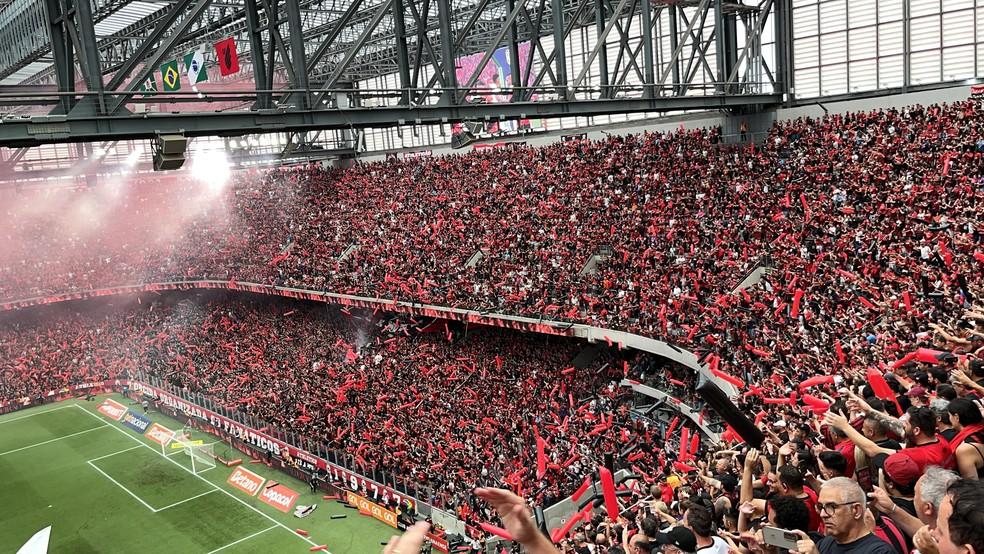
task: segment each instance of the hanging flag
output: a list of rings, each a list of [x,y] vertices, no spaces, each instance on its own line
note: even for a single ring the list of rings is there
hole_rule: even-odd
[[[205,66],[204,51],[200,49],[187,54],[184,58],[185,69],[189,83],[193,85],[200,82],[206,81],[208,77]]]
[[[180,74],[178,70],[178,64],[177,60],[172,60],[160,66],[160,69],[162,74],[163,90],[167,92],[180,90]]]
[[[239,67],[238,56],[236,50],[235,40],[231,37],[214,44],[215,47],[220,73],[223,77],[229,75],[239,72]]]
[[[155,78],[153,73],[151,73],[141,86],[139,90],[144,93],[144,96],[152,96],[154,92],[158,91]]]

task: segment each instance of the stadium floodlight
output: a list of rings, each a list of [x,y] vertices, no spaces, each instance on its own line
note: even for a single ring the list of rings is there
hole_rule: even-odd
[[[207,184],[210,189],[217,191],[223,189],[231,175],[230,162],[224,150],[214,147],[207,147],[195,151],[192,161],[191,171],[194,178]]]

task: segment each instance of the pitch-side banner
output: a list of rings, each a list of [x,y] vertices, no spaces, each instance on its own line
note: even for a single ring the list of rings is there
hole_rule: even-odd
[[[234,487],[251,496],[255,496],[260,490],[265,480],[263,477],[240,466],[237,466],[228,479],[227,482]]]
[[[268,484],[263,489],[258,498],[263,502],[285,513],[290,512],[300,495],[300,494],[281,484]]]
[[[123,405],[111,399],[105,399],[102,405],[98,406],[98,411],[107,417],[117,421],[121,420],[128,409]]]
[[[398,526],[397,519],[397,514],[363,497],[352,492],[346,492],[346,500],[349,504],[358,508],[362,512],[366,512],[376,519],[385,523],[395,528]]]
[[[332,478],[343,482],[351,490],[365,490],[370,498],[385,505],[391,497],[403,506],[408,502],[416,509],[416,500],[405,495],[389,487],[366,478],[295,447],[286,444],[265,434],[242,425],[210,410],[200,407],[155,387],[132,380],[129,385],[133,391],[151,396],[166,406],[206,422],[219,431],[249,444],[269,451],[280,457],[285,451],[292,457],[307,462],[322,470],[327,471]]]
[[[121,422],[126,426],[137,433],[143,435],[152,422],[147,418],[131,410],[127,410],[122,419]]]

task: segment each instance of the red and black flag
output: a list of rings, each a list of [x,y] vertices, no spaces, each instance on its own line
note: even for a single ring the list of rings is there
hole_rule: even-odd
[[[223,77],[229,75],[239,72],[239,62],[234,38],[231,37],[214,44],[215,47],[220,73]]]

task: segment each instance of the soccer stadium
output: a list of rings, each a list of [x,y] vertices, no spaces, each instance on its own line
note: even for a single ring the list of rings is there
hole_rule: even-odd
[[[984,300],[984,0],[0,0],[0,553],[665,554],[984,554]]]

